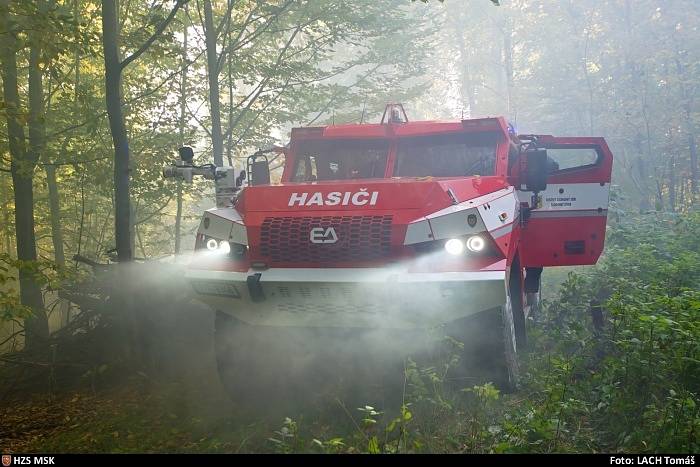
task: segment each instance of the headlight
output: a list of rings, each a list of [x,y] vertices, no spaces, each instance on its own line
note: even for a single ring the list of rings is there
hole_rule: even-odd
[[[502,255],[498,247],[485,231],[477,235],[458,236],[451,238],[413,244],[412,246],[415,252],[420,255],[439,253],[444,256],[465,258],[498,257]]]
[[[195,250],[200,250],[205,248],[211,254],[224,256],[227,255],[238,260],[243,259],[246,255],[248,248],[246,245],[232,243],[226,240],[221,240],[203,235],[199,233],[195,245]]]
[[[472,236],[467,240],[466,245],[469,250],[473,252],[479,252],[483,250],[485,246],[485,242],[483,238],[479,236]]]
[[[462,254],[464,250],[464,246],[465,246],[463,241],[459,239],[450,239],[444,245],[445,249],[449,254],[454,255],[458,255]]]
[[[218,241],[216,239],[210,238],[206,244],[208,250],[215,253],[220,254],[226,254],[230,253],[231,249],[230,243],[226,240]]]

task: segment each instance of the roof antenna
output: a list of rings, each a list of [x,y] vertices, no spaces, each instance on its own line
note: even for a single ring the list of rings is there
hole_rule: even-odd
[[[464,108],[462,108],[461,111],[461,120],[464,120]]]
[[[332,112],[332,125],[335,125],[335,109],[333,109]]]
[[[363,104],[363,107],[361,115],[360,124],[362,124],[363,123],[366,109],[366,94],[365,97]]]

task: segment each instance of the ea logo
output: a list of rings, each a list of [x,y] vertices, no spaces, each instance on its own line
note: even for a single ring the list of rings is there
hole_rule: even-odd
[[[2,465],[5,467],[7,467],[11,465],[11,455],[2,455]]]
[[[310,242],[316,244],[333,244],[338,241],[338,237],[334,228],[332,227],[324,228],[320,227],[316,227],[311,229],[310,234]]]

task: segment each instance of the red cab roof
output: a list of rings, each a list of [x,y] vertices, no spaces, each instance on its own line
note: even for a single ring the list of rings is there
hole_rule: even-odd
[[[505,139],[508,135],[508,128],[504,117],[490,117],[485,118],[449,121],[417,121],[398,123],[387,123],[347,124],[311,127],[300,127],[292,129],[291,137],[293,140],[300,139],[316,139],[320,138],[339,139],[353,139],[384,138],[417,136],[440,133],[459,132],[497,132],[502,134]]]

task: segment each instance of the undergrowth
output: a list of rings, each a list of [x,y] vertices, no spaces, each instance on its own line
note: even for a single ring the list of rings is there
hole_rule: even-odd
[[[440,368],[421,368],[411,361],[407,363],[404,401],[397,416],[383,417],[381,410],[368,406],[346,411],[355,428],[349,432],[316,437],[288,417],[269,439],[272,448],[280,452],[364,452],[368,453],[427,452],[673,452],[677,453],[696,452],[700,449],[700,322],[700,214],[679,216],[652,214],[623,220],[608,232],[606,253],[597,266],[580,273],[570,272],[554,298],[544,303],[542,313],[529,323],[530,347],[523,359],[525,372],[520,390],[514,394],[502,394],[491,383],[453,390],[447,389]]]
[[[700,324],[700,214],[651,214],[624,219],[608,229],[606,251],[597,266],[570,272],[554,293],[548,293],[540,313],[528,322],[529,348],[521,353],[522,379],[519,391],[506,395],[489,383],[460,387],[448,382],[449,368],[458,362],[462,346],[453,341],[445,358],[431,365],[406,360],[403,385],[396,407],[347,406],[338,398],[332,410],[281,417],[277,426],[264,423],[243,426],[221,401],[197,396],[174,398],[167,393],[146,397],[139,391],[128,404],[94,403],[95,413],[79,426],[70,412],[70,428],[26,445],[28,451],[215,452],[419,453],[424,452],[491,453],[610,452],[683,453],[700,452]],[[185,409],[190,398],[220,415],[213,423],[201,419],[205,410],[197,405]]]

